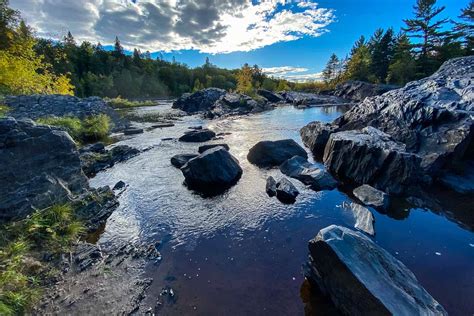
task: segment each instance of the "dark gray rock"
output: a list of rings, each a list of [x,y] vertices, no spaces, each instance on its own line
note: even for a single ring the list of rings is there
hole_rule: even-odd
[[[286,100],[279,94],[268,90],[262,89],[258,89],[257,92],[257,94],[263,97],[269,101],[269,102],[276,103],[283,102]]]
[[[402,263],[363,234],[343,227],[333,225],[322,229],[314,239],[309,242],[309,261],[305,270],[306,277],[320,288],[322,292],[329,296],[338,309],[344,314],[349,315],[448,315],[444,309],[422,286],[411,271]]]
[[[210,140],[214,138],[216,135],[214,132],[208,129],[203,129],[201,130],[194,130],[186,132],[184,135],[179,138],[179,141],[184,142],[205,142]]]
[[[216,101],[212,109],[208,112],[206,116],[212,118],[224,116],[235,115],[243,115],[251,113],[256,113],[272,109],[274,106],[266,102],[266,100],[255,100],[248,96],[243,94],[231,93],[227,93],[221,97],[218,101]]]
[[[296,199],[299,194],[299,192],[295,186],[287,179],[286,178],[282,178],[281,180],[276,183],[276,196],[282,203],[289,204],[295,203]]]
[[[16,120],[12,118],[0,119],[0,220],[6,221],[24,218],[36,209],[45,208],[55,203],[64,203],[73,195],[82,193],[88,186],[87,179],[82,171],[78,152],[75,143],[67,133],[59,129],[53,127],[37,125],[29,120]]]
[[[309,186],[314,190],[318,191],[325,190],[331,190],[337,188],[337,181],[326,171],[309,162],[304,158],[299,156],[295,156],[290,159],[284,162],[280,167],[280,171],[284,174],[288,176],[296,179]]]
[[[337,130],[337,127],[331,124],[316,121],[310,123],[304,127],[300,130],[300,134],[303,142],[311,151],[315,157],[319,158],[323,157],[325,147],[328,141],[331,134]]]
[[[276,196],[276,184],[277,184],[275,180],[272,176],[269,176],[266,181],[266,192],[268,195],[268,196],[272,197]]]
[[[83,154],[84,153],[88,152],[97,153],[105,153],[106,151],[104,143],[99,142],[97,143],[85,146],[79,149],[79,153]]]
[[[269,168],[281,165],[284,162],[294,156],[300,156],[306,158],[308,157],[306,151],[297,143],[291,139],[285,139],[287,140],[269,141],[262,141],[253,146],[250,150],[247,156],[248,161],[257,166],[264,168]]]
[[[349,204],[345,203],[344,206],[348,211],[350,211],[355,221],[354,227],[370,235],[375,235],[374,224],[375,220],[371,211],[365,207],[356,203],[351,203]]]
[[[73,256],[73,260],[79,271],[83,271],[101,262],[104,257],[101,250],[100,246],[88,243],[84,243],[80,242],[82,243],[77,244],[74,251]]]
[[[133,135],[140,134],[144,132],[144,130],[140,128],[128,128],[123,131],[124,135]]]
[[[232,186],[239,180],[242,174],[242,170],[237,159],[232,156],[229,152],[222,147],[216,147],[206,151],[197,157],[188,161],[181,169],[184,176],[186,185],[191,189],[204,193],[214,194],[215,193],[220,193]]]
[[[81,161],[81,165],[84,172],[88,177],[93,177],[99,172],[109,168],[113,166],[117,163],[126,161],[140,153],[140,151],[127,145],[118,145],[109,150],[105,150],[105,152],[83,151],[80,156]]]
[[[213,149],[212,148],[221,146],[222,147],[228,151],[230,150],[230,148],[227,144],[223,144],[223,143],[221,144],[212,144],[200,146],[198,149],[198,151],[200,154],[204,152],[209,149]]]
[[[407,187],[417,185],[424,180],[422,170],[420,166],[421,158],[414,154],[405,152],[405,145],[395,141],[388,135],[372,127],[367,127],[360,131],[344,131],[331,134],[325,149],[323,160],[327,169],[333,174],[342,179],[348,179],[357,184],[368,184],[392,194],[402,194]]]
[[[120,190],[126,187],[126,183],[125,182],[120,180],[121,181],[119,181],[114,185],[113,189],[114,191],[116,190]]]
[[[291,91],[287,91],[287,92],[280,93],[287,103],[289,103],[299,107],[322,106],[329,106],[345,104],[349,103],[349,101],[335,96],[310,93]]]
[[[348,81],[337,85],[333,93],[334,95],[345,99],[354,101],[358,102],[362,101],[366,98],[380,95],[391,90],[399,88],[400,87],[395,85],[379,84],[375,84],[359,81]]]
[[[459,193],[464,194],[474,194],[474,161],[470,161],[465,164],[465,168],[461,173],[453,171],[446,173],[440,176],[439,181],[441,183],[446,187]]]
[[[175,125],[174,123],[159,123],[157,124],[152,125],[152,128],[164,128],[176,126]]]
[[[181,168],[182,167],[190,160],[197,157],[199,155],[195,154],[180,154],[173,156],[171,159],[171,164],[177,168]]]
[[[370,186],[365,184],[361,186],[354,189],[353,192],[354,196],[361,201],[364,205],[371,206],[378,209],[384,210],[388,209],[390,203],[389,196],[385,193]]]
[[[172,108],[182,110],[190,114],[207,111],[213,108],[215,102],[221,98],[221,96],[225,95],[226,91],[222,89],[214,88],[203,89],[192,94],[185,94],[174,102]]]

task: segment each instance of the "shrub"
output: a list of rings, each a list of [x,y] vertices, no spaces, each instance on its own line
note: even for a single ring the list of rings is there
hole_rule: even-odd
[[[71,137],[77,141],[80,141],[82,137],[82,123],[80,119],[76,117],[45,117],[37,120],[38,123],[48,125],[60,127],[64,129],[68,132]]]
[[[132,101],[125,99],[124,99],[119,96],[120,97],[112,98],[113,99],[107,98],[105,99],[107,103],[111,106],[115,108],[130,108],[137,107],[152,106],[156,106],[157,104],[156,102],[150,101]]]
[[[3,117],[5,117],[9,110],[9,107],[0,103],[0,118]]]

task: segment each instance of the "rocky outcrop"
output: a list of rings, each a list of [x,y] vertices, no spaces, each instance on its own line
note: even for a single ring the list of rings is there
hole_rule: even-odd
[[[247,158],[249,162],[262,168],[268,168],[275,167],[280,165],[287,160],[295,156],[300,156],[304,158],[308,158],[306,151],[298,144],[294,140],[290,139],[285,140],[271,141],[262,141],[253,146],[248,153]]]
[[[284,162],[280,167],[280,171],[284,174],[288,176],[296,179],[309,186],[316,191],[327,190],[331,190],[337,188],[337,181],[326,171],[309,162],[304,158],[299,156],[295,156],[290,159]]]
[[[184,111],[189,114],[192,114],[200,112],[204,112],[210,110],[213,106],[216,101],[222,96],[226,94],[226,90],[215,88],[209,88],[202,90],[198,91],[192,94],[184,94],[174,102],[172,108],[177,109]]]
[[[81,165],[84,172],[88,177],[93,177],[99,172],[112,167],[117,163],[126,161],[140,153],[140,151],[127,145],[120,145],[116,146],[109,150],[106,150],[103,144],[100,143],[81,149],[80,160],[81,158]]]
[[[365,205],[373,207],[378,209],[385,210],[389,209],[390,200],[388,195],[384,192],[376,189],[368,185],[362,185],[362,186],[355,188],[353,191],[354,196]]]
[[[224,148],[229,151],[230,149],[230,147],[226,144],[208,144],[210,145],[205,145],[201,146],[198,148],[198,152],[201,154],[206,151],[206,150],[211,149],[215,147],[219,147],[219,146]]]
[[[303,142],[311,151],[316,158],[323,158],[324,150],[330,135],[337,130],[337,127],[333,125],[328,123],[316,122],[312,122],[307,125],[300,130],[300,134]]]
[[[365,98],[370,97],[377,96],[389,91],[400,87],[394,85],[380,84],[374,84],[361,81],[348,81],[337,85],[333,92],[334,95],[345,99],[353,101],[358,102],[365,100]]]
[[[217,148],[209,149],[197,157],[188,161],[181,169],[182,172],[185,178],[185,184],[191,189],[208,194],[220,193],[235,184],[240,178],[242,174],[242,170],[237,159],[230,154],[227,150],[222,147],[215,147]]]
[[[67,133],[54,127],[37,125],[32,120],[16,120],[12,118],[0,119],[0,180],[0,221],[18,220],[24,218],[36,210],[45,208],[55,204],[72,203],[77,212],[78,217],[83,220],[88,228],[92,230],[105,221],[118,204],[112,192],[106,187],[99,189],[91,189],[81,167],[81,163],[75,143]],[[99,146],[94,150],[100,150]]]
[[[341,98],[337,96],[318,94],[301,92],[291,91],[286,91],[280,94],[284,98],[286,102],[294,105],[300,107],[321,106],[325,106],[347,104],[351,102]]]
[[[281,180],[276,183],[276,195],[277,199],[281,201],[282,203],[289,204],[295,203],[296,199],[299,194],[299,192],[295,186],[288,179],[284,178],[281,179]]]
[[[279,94],[268,90],[262,89],[258,89],[257,92],[257,94],[263,97],[269,101],[267,102],[278,103],[285,102],[285,99]]]
[[[197,157],[199,155],[195,154],[180,154],[173,156],[171,159],[171,164],[177,168],[181,168],[182,167],[190,160]]]
[[[421,160],[419,156],[406,152],[404,144],[396,142],[388,135],[372,127],[368,127],[358,131],[344,131],[331,134],[326,146],[323,159],[326,167],[333,174],[342,179],[348,179],[358,184],[370,184],[377,188],[393,194],[402,194],[405,188],[420,183],[423,179],[420,169]]]
[[[185,134],[179,138],[179,141],[184,142],[205,142],[210,140],[214,138],[216,135],[214,132],[208,129],[200,129],[198,130],[193,130],[185,132]]]
[[[380,177],[372,172],[381,168],[373,168],[374,159],[373,150],[365,151],[369,156],[360,151],[358,155],[345,155],[344,162],[337,158],[346,167],[359,168],[344,173],[359,184],[366,183],[388,192],[400,192],[402,187],[413,182],[408,179],[419,177],[423,186],[430,182],[430,177],[435,180],[450,170],[455,170],[461,175],[466,166],[474,157],[473,125],[474,97],[474,56],[449,60],[432,76],[409,83],[405,87],[387,92],[380,96],[368,98],[351,109],[333,123],[332,128],[316,125],[307,127],[303,134],[308,136],[305,144],[317,144],[319,149],[326,136],[320,133],[334,133],[344,131],[359,130],[338,135],[338,141],[343,142],[342,136],[353,139],[362,135],[360,131],[369,125],[390,136],[389,138],[376,136],[377,140],[368,143],[379,143],[375,146],[389,152],[380,157],[385,163],[394,164],[384,157],[396,157],[403,168],[404,172],[393,175],[383,171],[383,178],[391,177],[397,183],[394,188],[386,179],[380,182],[367,179],[371,177],[375,180]],[[331,155],[332,148],[328,140],[325,157],[334,158],[340,154]],[[409,167],[412,160],[419,160],[419,166],[415,168]],[[355,142],[360,145],[360,139]],[[394,155],[394,151],[399,153]]]
[[[306,277],[320,288],[322,292],[329,296],[338,309],[344,314],[349,315],[448,315],[444,309],[420,284],[413,273],[401,262],[361,233],[342,227],[333,225],[321,230],[315,238],[309,242],[309,259],[305,273]]]
[[[5,98],[4,102],[10,109],[8,115],[18,119],[29,118],[35,120],[42,117],[58,116],[56,117],[69,116],[77,117],[82,119],[86,117],[101,114],[105,114],[112,119],[114,130],[120,130],[128,126],[128,122],[122,118],[111,106],[107,105],[105,101],[98,97],[91,97],[82,99],[77,97],[66,95],[22,95],[18,96],[9,96]]]

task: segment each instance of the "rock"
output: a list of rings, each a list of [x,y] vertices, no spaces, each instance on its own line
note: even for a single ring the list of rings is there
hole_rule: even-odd
[[[24,218],[36,209],[43,209],[55,203],[66,203],[72,196],[83,193],[88,188],[88,181],[81,169],[79,155],[74,142],[68,134],[60,129],[48,126],[37,125],[30,120],[16,120],[12,118],[0,119],[0,180],[0,221],[18,220]]]
[[[234,93],[227,93],[221,97],[218,101],[216,101],[213,107],[207,114],[208,117],[213,118],[222,116],[227,115],[242,115],[252,113],[256,113],[271,109],[274,107],[267,103],[265,98],[257,101],[247,95]]]
[[[193,159],[188,161],[181,169],[185,178],[186,185],[191,189],[205,193],[211,193],[209,194],[219,193],[234,185],[240,178],[242,174],[242,170],[237,159],[232,156],[229,152],[222,147],[215,147],[204,152],[204,153]]]
[[[335,96],[309,93],[289,91],[282,93],[282,97],[284,98],[287,103],[290,103],[296,106],[304,107],[309,106],[328,106],[346,104],[350,101]]]
[[[337,85],[333,93],[334,95],[345,99],[354,101],[358,102],[362,101],[366,98],[380,95],[391,90],[399,88],[400,87],[395,85],[379,84],[375,84],[359,81],[348,81]]]
[[[79,271],[83,271],[97,264],[103,260],[103,255],[100,246],[88,243],[84,243],[80,242],[75,248],[73,255],[73,259],[75,264],[78,268]]]
[[[280,171],[284,174],[288,176],[296,179],[309,186],[314,190],[318,191],[325,190],[331,190],[337,188],[337,181],[326,171],[309,162],[304,158],[299,156],[295,156],[290,159],[284,162],[280,167]]]
[[[140,128],[128,128],[123,131],[124,135],[131,135],[140,134],[144,132],[144,130]]]
[[[179,138],[179,141],[184,142],[205,142],[210,140],[214,138],[216,135],[214,132],[208,129],[203,129],[201,130],[194,130],[186,132],[184,135]]]
[[[298,195],[299,195],[299,191],[297,189],[288,179],[284,178],[281,179],[281,180],[276,183],[276,197],[283,203],[287,204],[291,204],[295,202]]]
[[[88,152],[97,153],[101,153],[101,154],[106,152],[104,143],[100,142],[93,144],[83,147],[79,149],[79,153],[83,154],[84,153]]]
[[[325,147],[328,141],[331,134],[337,130],[337,127],[330,124],[316,121],[310,123],[304,127],[300,130],[300,134],[303,142],[311,151],[316,157],[322,159],[324,152]]]
[[[126,161],[140,153],[140,151],[127,145],[118,145],[109,150],[106,150],[105,153],[89,152],[83,152],[80,156],[82,168],[84,172],[88,177],[94,177],[97,173],[113,166],[117,163]]]
[[[250,150],[247,156],[248,161],[257,166],[264,168],[269,168],[281,165],[284,162],[294,156],[300,156],[306,158],[308,157],[306,151],[298,144],[294,140],[290,139],[285,140],[271,141],[262,141],[253,146]]]
[[[175,125],[174,123],[159,123],[157,124],[152,125],[152,128],[164,128],[176,126]]]
[[[344,227],[332,225],[321,230],[315,238],[309,242],[309,259],[305,272],[306,277],[320,288],[322,292],[329,296],[338,309],[344,314],[349,315],[448,315],[444,309],[422,286],[411,271],[402,263],[363,234]]]
[[[276,184],[277,184],[275,180],[272,176],[269,176],[266,181],[266,193],[271,197],[276,196]]]
[[[447,172],[441,176],[440,175],[439,182],[441,183],[446,187],[459,193],[464,194],[474,194],[474,161],[469,161],[471,162],[466,163],[466,167],[463,169],[461,175],[453,171]]]
[[[181,168],[183,166],[190,160],[197,157],[199,155],[195,154],[180,154],[173,156],[171,159],[171,164],[177,168]]]
[[[188,127],[188,129],[197,130],[202,130],[203,128],[203,127],[199,125],[200,126],[194,126]]]
[[[227,150],[228,152],[230,149],[230,147],[226,144],[211,144],[209,145],[204,145],[199,147],[198,151],[200,154],[204,152],[209,149],[220,146]]]
[[[122,130],[128,126],[129,122],[121,117],[115,110],[99,97],[91,97],[82,99],[77,97],[66,95],[21,95],[19,96],[7,96],[3,102],[10,108],[8,115],[18,119],[28,118],[36,120],[42,117],[49,117],[54,116],[58,117],[69,116],[77,117],[83,119],[89,116],[104,114],[110,117],[113,123],[113,130],[116,131]]]
[[[424,180],[420,165],[421,161],[420,157],[405,151],[405,145],[395,141],[388,135],[372,127],[368,127],[359,131],[355,130],[351,131],[344,131],[331,134],[325,149],[323,160],[327,169],[333,174],[342,179],[348,179],[357,184],[368,184],[392,194],[402,194],[408,187],[417,185]]]
[[[118,181],[114,186],[113,188],[114,192],[116,190],[120,190],[126,187],[126,183],[123,181]]]
[[[370,186],[365,184],[353,190],[354,196],[358,199],[365,205],[373,207],[379,209],[383,210],[387,210],[390,202],[389,197],[387,194]]]
[[[270,102],[275,103],[284,102],[285,100],[282,96],[277,93],[272,92],[264,89],[258,89],[257,92],[257,94],[263,97],[269,101]]]
[[[350,205],[345,205],[345,208],[349,210],[355,219],[355,223],[354,227],[370,235],[375,235],[374,226],[374,222],[375,220],[372,213],[366,208],[356,203],[350,203]]]
[[[182,110],[190,114],[211,110],[214,105],[214,103],[227,93],[225,90],[216,88],[210,88],[198,91],[192,94],[185,94],[174,102],[172,108]]]

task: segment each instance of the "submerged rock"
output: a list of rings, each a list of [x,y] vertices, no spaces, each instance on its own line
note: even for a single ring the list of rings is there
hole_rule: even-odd
[[[222,147],[215,147],[217,148],[209,149],[197,157],[188,161],[181,169],[185,178],[186,185],[191,189],[205,193],[219,193],[227,189],[236,183],[240,178],[242,174],[242,170],[237,159],[232,156],[229,152]]]
[[[298,144],[294,140],[290,139],[284,139],[286,140],[270,141],[262,141],[253,146],[250,150],[247,156],[248,161],[262,168],[269,168],[281,165],[284,162],[294,156],[300,156],[306,158],[308,157],[306,151]]]
[[[378,190],[374,188],[369,185],[363,185],[353,190],[354,196],[361,201],[364,205],[371,206],[375,208],[383,210],[387,210],[389,206],[390,201],[388,195],[382,191]]]
[[[213,139],[216,135],[214,132],[208,129],[202,129],[200,130],[192,130],[185,133],[184,135],[179,138],[179,141],[184,142],[205,142],[210,140]]]
[[[411,271],[402,263],[363,234],[344,227],[332,225],[321,230],[315,238],[309,242],[309,260],[305,273],[306,277],[320,288],[322,292],[328,295],[339,310],[346,315],[448,315],[444,309],[422,286]]]
[[[312,189],[317,191],[326,190],[331,190],[337,188],[337,181],[326,171],[309,162],[304,158],[299,156],[295,156],[290,159],[284,162],[280,167],[280,171],[284,174],[288,176],[296,179],[311,187]]]
[[[204,152],[209,149],[211,149],[217,147],[222,147],[228,151],[230,150],[230,148],[227,144],[223,144],[224,143],[220,144],[212,144],[200,146],[198,149],[198,151],[200,154]]]
[[[277,184],[275,180],[272,176],[269,176],[266,181],[266,192],[270,198],[276,196],[276,186]]]
[[[118,181],[114,186],[113,188],[114,192],[116,190],[120,190],[126,187],[126,183],[123,181],[122,180]]]
[[[190,160],[197,157],[199,155],[195,154],[180,154],[173,156],[171,159],[171,164],[177,168],[181,168],[183,166]]]
[[[281,180],[276,183],[276,197],[282,202],[286,204],[291,204],[295,202],[298,195],[299,195],[299,191],[297,189],[288,179],[284,178],[281,179]]]
[[[80,156],[81,161],[81,165],[84,172],[88,177],[94,177],[97,173],[113,166],[117,163],[126,161],[134,157],[140,153],[140,151],[127,145],[118,145],[109,150],[99,151],[87,151],[83,150]]]
[[[192,94],[184,94],[173,103],[172,108],[182,110],[190,114],[200,112],[204,112],[209,110],[213,107],[215,102],[220,99],[220,97],[226,94],[226,90],[215,88],[210,88],[198,91]]]
[[[354,227],[370,235],[375,235],[374,226],[374,222],[375,220],[372,213],[370,210],[356,203],[350,203],[350,205],[346,205],[346,207],[351,213],[355,219],[355,223]]]
[[[419,156],[405,152],[405,145],[395,141],[388,135],[372,127],[368,127],[358,131],[344,131],[331,134],[328,142],[326,146],[323,159],[326,167],[331,173],[343,179],[349,179],[358,184],[370,184],[378,188],[383,189],[392,194],[401,194],[406,187],[418,184],[423,181],[423,177],[420,173],[420,166],[421,160]]]
[[[131,135],[140,134],[144,132],[144,130],[140,128],[128,128],[123,131],[124,135]]]

